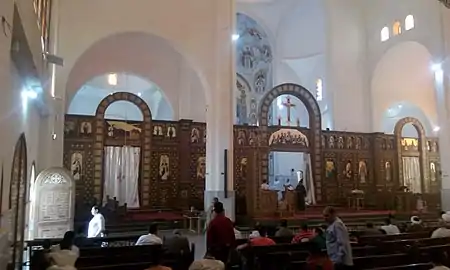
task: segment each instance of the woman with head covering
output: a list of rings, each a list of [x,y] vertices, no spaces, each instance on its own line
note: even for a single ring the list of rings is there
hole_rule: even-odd
[[[432,233],[431,238],[441,238],[450,237],[450,214],[447,212],[440,217],[442,218],[441,220],[438,228]]]

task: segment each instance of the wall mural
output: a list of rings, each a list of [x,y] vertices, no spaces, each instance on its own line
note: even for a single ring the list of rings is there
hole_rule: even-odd
[[[244,124],[257,125],[257,111],[258,103],[261,97],[267,90],[272,88],[273,84],[272,79],[272,49],[267,35],[257,22],[248,16],[237,12],[237,33],[239,37],[236,41],[236,70],[238,74],[236,85],[237,89],[236,94],[236,124]]]

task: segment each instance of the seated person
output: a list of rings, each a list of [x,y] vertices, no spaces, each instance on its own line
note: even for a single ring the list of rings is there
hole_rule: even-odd
[[[243,237],[241,232],[236,228],[236,224],[234,223],[233,222],[234,229],[235,239],[242,239]]]
[[[67,231],[64,235],[62,240],[61,240],[60,244],[56,245],[51,248],[51,252],[56,252],[60,250],[62,250],[61,246],[66,247],[64,246],[68,246],[70,250],[71,250],[79,256],[79,249],[74,243],[75,237],[75,233],[72,231]]]
[[[160,245],[162,244],[162,240],[161,238],[157,236],[158,230],[157,224],[151,224],[149,228],[149,233],[145,235],[140,236],[135,245]]]
[[[308,242],[313,236],[313,234],[310,230],[309,232],[308,225],[305,223],[303,223],[301,227],[301,228],[300,232],[295,235],[292,240],[293,245],[294,244],[304,242]]]
[[[417,216],[412,216],[411,219],[411,225],[407,230],[407,232],[419,232],[424,230],[421,219]]]
[[[189,268],[189,270],[225,270],[225,265],[222,261],[215,259],[213,255],[211,255],[215,253],[210,251],[212,250],[208,250],[205,255],[203,259],[197,260],[192,263]]]
[[[151,254],[153,258],[149,264],[149,268],[145,269],[148,270],[172,270],[172,268],[168,267],[162,265],[162,261],[164,256],[164,252],[162,248],[158,248],[154,250],[152,250],[152,254]]]
[[[307,265],[306,269],[309,270],[315,270],[319,269],[324,270],[333,270],[334,268],[333,262],[329,259],[325,249],[324,250],[316,244],[312,243],[308,250],[309,254],[309,255],[307,259]]]
[[[169,237],[165,239],[164,244],[165,249],[168,254],[176,254],[174,255],[182,254],[180,255],[190,254],[190,246],[189,241],[186,237],[181,234],[180,230],[176,229],[178,230],[174,230],[172,237]]]
[[[259,225],[257,233],[256,232],[252,232],[249,239],[248,243],[239,246],[236,248],[240,250],[250,246],[267,246],[276,245],[276,244],[273,240],[268,237],[267,236],[267,232],[265,227]]]
[[[288,228],[287,224],[287,220],[284,219],[280,221],[279,229],[276,231],[275,236],[278,237],[291,237],[293,236],[293,232]]]
[[[382,230],[386,233],[384,234],[391,235],[400,234],[400,232],[399,228],[395,225],[393,225],[390,218],[387,218],[385,221],[385,223],[386,225],[381,226],[381,230]]]
[[[366,225],[366,229],[361,232],[363,236],[381,235],[384,233],[379,229],[376,229],[373,224],[374,223],[368,222]]]
[[[54,250],[50,252],[48,257],[51,266],[46,269],[61,269],[70,270],[75,269],[75,263],[79,256],[79,252],[78,248],[73,245],[73,239],[74,233],[67,232],[64,238],[58,246]]]
[[[270,187],[267,182],[265,179],[261,185],[261,190],[269,190],[270,188]]]
[[[430,270],[450,270],[450,268],[446,267],[445,264],[447,261],[447,257],[445,253],[441,250],[437,249],[433,249],[430,253],[431,263],[433,264],[433,268]]]
[[[321,227],[316,227],[314,230],[314,235],[312,239],[311,240],[312,243],[316,245],[321,249],[326,249],[326,238],[324,232]]]
[[[443,214],[439,223],[439,228],[438,228],[432,233],[431,238],[441,238],[450,237],[450,215],[448,214]]]

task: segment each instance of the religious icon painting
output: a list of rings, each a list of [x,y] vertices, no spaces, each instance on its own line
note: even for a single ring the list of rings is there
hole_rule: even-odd
[[[433,182],[437,181],[436,180],[436,164],[433,162],[431,162],[430,165],[430,180]]]
[[[159,171],[159,173],[161,180],[165,180],[164,181],[168,179],[170,170],[169,163],[169,156],[164,154],[160,156]]]
[[[392,165],[390,161],[386,161],[385,164],[385,178],[386,182],[391,182],[392,178]]]
[[[332,178],[335,174],[336,169],[335,166],[335,162],[332,160],[327,160],[326,163],[326,167],[325,165],[326,171],[326,178]]]
[[[191,143],[198,143],[199,141],[200,136],[200,132],[199,132],[198,128],[193,128],[191,131]]]
[[[90,135],[92,132],[92,124],[89,122],[82,122],[80,126],[80,134],[86,135]]]
[[[197,164],[196,175],[198,179],[205,179],[206,169],[206,157],[202,156],[197,159]]]
[[[367,178],[368,174],[367,165],[365,161],[364,160],[360,160],[358,166],[358,174],[360,182],[361,183],[363,184],[367,182]]]
[[[65,136],[71,136],[75,134],[76,126],[75,122],[70,121],[66,121],[64,124],[64,132]]]
[[[81,179],[82,171],[83,158],[82,153],[78,152],[74,152],[71,156],[71,170],[72,176],[75,181],[77,181]]]

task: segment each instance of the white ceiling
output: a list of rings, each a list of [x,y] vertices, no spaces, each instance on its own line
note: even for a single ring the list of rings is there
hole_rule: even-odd
[[[117,85],[109,85],[108,80],[109,74],[99,76],[89,81],[79,90],[72,100],[68,110],[68,114],[87,115],[94,115],[98,105],[102,99],[115,92],[128,92],[140,96],[146,102],[150,109],[152,114],[152,118],[158,120],[173,120],[173,111],[170,105],[167,101],[161,89],[153,83],[132,74],[122,73],[117,75]],[[112,103],[107,109],[105,117],[111,119],[134,120],[140,121],[143,119],[140,109],[132,103],[125,101]]]

